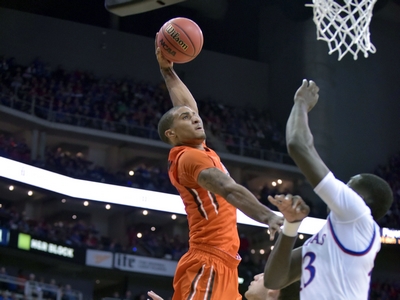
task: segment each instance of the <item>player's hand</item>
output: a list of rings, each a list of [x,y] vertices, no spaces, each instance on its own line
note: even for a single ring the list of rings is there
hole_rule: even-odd
[[[277,195],[274,197],[268,195],[268,200],[279,209],[279,210],[283,215],[285,219],[289,222],[296,222],[301,221],[308,216],[310,209],[309,207],[300,196],[288,194],[289,195]]]
[[[271,216],[269,218],[268,222],[270,234],[270,240],[273,241],[277,232],[279,233],[281,231],[281,227],[283,224],[283,219],[282,217],[275,214],[276,213],[271,212]]]
[[[152,291],[150,291],[147,293],[149,297],[150,297],[154,300],[163,300],[163,298],[162,298],[158,295]]]
[[[158,47],[157,42],[157,38],[158,34],[157,32],[155,39],[155,55],[156,53],[157,60],[161,69],[165,69],[172,68],[173,66],[173,62],[170,61],[165,58],[162,53],[160,48]]]
[[[318,100],[319,96],[318,91],[319,93],[319,87],[318,87],[313,80],[308,81],[305,79],[303,79],[302,85],[299,87],[295,94],[294,98],[294,102],[303,101],[306,103],[308,112],[315,106]]]
[[[282,217],[275,214],[276,213],[271,212],[271,216],[268,219],[269,234],[269,238],[272,242],[274,240],[275,236],[275,234],[280,232],[281,231],[281,227],[283,224],[283,219]]]

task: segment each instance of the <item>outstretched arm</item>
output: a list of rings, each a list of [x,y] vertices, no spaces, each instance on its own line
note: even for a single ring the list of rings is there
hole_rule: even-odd
[[[301,264],[302,258],[301,251],[301,247],[293,250],[297,236],[297,230],[300,223],[309,213],[309,208],[299,196],[283,195],[278,195],[274,198],[269,196],[269,201],[276,206],[281,211],[285,218],[285,223],[282,231],[267,261],[264,272],[264,284],[266,288],[273,289],[281,289],[300,279],[301,275]]]
[[[321,180],[329,173],[329,170],[318,154],[315,148],[312,134],[309,127],[308,120],[308,112],[314,107],[318,100],[319,94],[318,96],[319,87],[312,81],[303,80],[303,83],[297,91],[294,97],[294,104],[292,108],[291,113],[287,122],[286,131],[286,142],[289,154],[295,162],[312,186],[316,187]]]
[[[170,95],[173,106],[180,106],[184,105],[189,107],[198,114],[198,109],[196,101],[187,87],[181,80],[176,73],[173,68],[173,63],[167,60],[162,54],[161,49],[157,45],[156,41],[155,49],[156,47],[156,57],[160,67],[160,71],[163,77]],[[157,42],[157,36],[156,37]]]
[[[280,231],[280,227],[283,223],[283,219],[268,208],[259,202],[257,198],[248,190],[243,186],[238,184],[228,175],[216,168],[209,168],[200,172],[197,179],[198,184],[207,190],[215,194],[221,195],[223,197],[231,204],[240,210],[249,217],[259,222],[269,225],[270,231],[270,239],[273,240],[276,232]]]

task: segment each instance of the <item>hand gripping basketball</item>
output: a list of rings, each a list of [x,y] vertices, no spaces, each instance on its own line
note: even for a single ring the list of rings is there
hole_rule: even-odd
[[[172,68],[173,66],[173,62],[170,61],[166,58],[164,56],[161,50],[158,46],[157,40],[158,36],[158,32],[156,35],[155,44],[155,52],[157,60],[161,69],[165,69]]]
[[[189,19],[179,17],[181,18],[175,18],[168,21],[162,26],[157,35],[156,41],[158,46],[161,50],[165,58],[172,62],[179,63],[185,63],[190,61],[197,57],[197,55],[201,52],[203,45],[203,35],[199,26],[193,21]]]

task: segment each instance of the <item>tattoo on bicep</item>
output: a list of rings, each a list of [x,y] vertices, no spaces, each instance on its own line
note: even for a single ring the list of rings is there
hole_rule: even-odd
[[[214,193],[220,194],[223,192],[223,188],[226,182],[226,175],[222,172],[219,170],[215,168],[210,168],[212,169],[208,169],[201,172],[199,178],[199,184],[201,185],[208,190]]]

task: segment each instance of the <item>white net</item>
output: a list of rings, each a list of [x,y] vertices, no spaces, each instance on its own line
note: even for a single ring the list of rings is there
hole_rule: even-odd
[[[305,6],[313,7],[314,16],[313,20],[317,27],[317,39],[322,40],[327,42],[329,47],[329,55],[338,50],[338,58],[339,62],[348,52],[353,55],[354,60],[357,60],[360,50],[364,55],[364,57],[368,57],[369,53],[375,53],[376,49],[370,41],[370,36],[369,27],[373,13],[373,8],[377,0],[345,0],[340,4],[334,0],[313,0],[313,4],[308,4]]]

